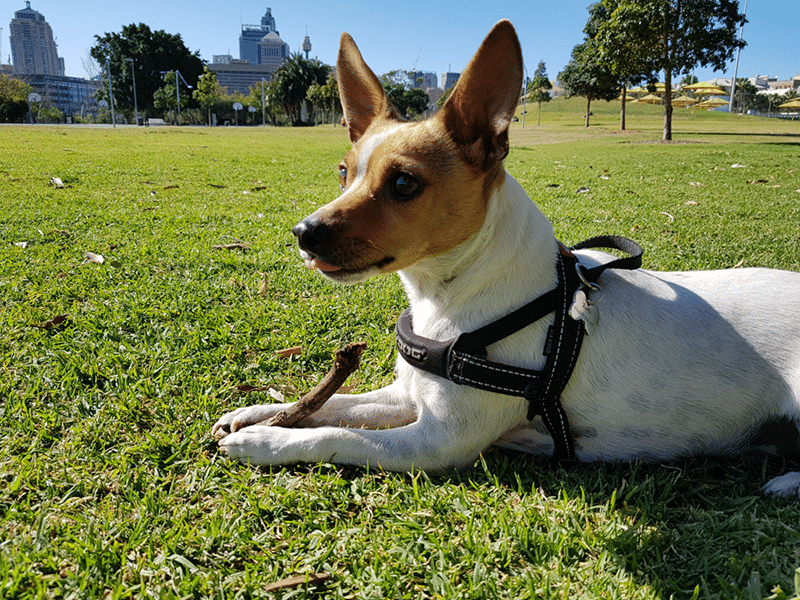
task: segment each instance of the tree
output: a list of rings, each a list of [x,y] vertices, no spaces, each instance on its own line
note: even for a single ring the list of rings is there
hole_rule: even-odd
[[[590,16],[583,31],[594,41],[599,50],[599,58],[615,75],[619,79],[621,86],[620,130],[624,131],[626,126],[627,90],[646,81],[655,84],[656,78],[652,75],[657,69],[647,56],[642,55],[629,45],[625,39],[613,38],[609,40],[609,27],[602,27],[610,18],[610,12],[603,2],[597,2],[588,8]]]
[[[585,126],[589,128],[589,120],[591,113],[591,103],[593,99],[613,100],[620,92],[621,85],[619,79],[608,65],[600,59],[599,49],[594,39],[587,37],[583,43],[576,45],[573,49],[570,61],[558,77],[563,86],[567,96],[581,96],[587,99]]]
[[[552,98],[549,90],[552,90],[552,84],[548,78],[546,73],[546,69],[544,61],[540,61],[534,74],[533,80],[528,83],[526,92],[530,101],[538,103],[538,114],[537,125],[540,125],[541,117],[541,104],[544,102],[549,102]]]
[[[315,83],[310,86],[307,95],[307,99],[314,108],[323,111],[325,117],[330,116],[331,120],[335,122],[336,115],[341,113],[341,103],[339,98],[337,81],[333,75],[329,73],[326,83],[323,85]]]
[[[169,34],[162,30],[152,31],[146,24],[123,26],[121,33],[106,33],[102,36],[95,36],[96,43],[90,50],[91,56],[103,67],[102,74],[107,90],[108,86],[108,69],[105,62],[109,61],[110,65],[115,105],[124,111],[133,111],[134,106],[133,89],[133,78],[135,73],[137,99],[140,110],[147,112],[155,108],[155,92],[163,86],[162,72],[178,70],[186,81],[194,87],[195,83],[205,70],[198,51],[193,53],[185,46],[180,34]],[[187,100],[191,96],[186,89]],[[133,59],[133,64],[126,59]]]
[[[169,110],[170,112],[178,107],[178,91],[176,88],[176,75],[175,71],[170,71],[163,75],[164,86],[156,90],[153,97],[153,108],[161,110]],[[189,93],[187,89],[186,94],[180,95],[180,108],[184,109],[188,106],[189,100]]]
[[[222,103],[226,96],[226,92],[220,85],[217,79],[216,73],[205,67],[203,74],[198,80],[196,88],[192,93],[194,100],[198,102],[201,108],[205,109],[208,114],[208,125],[211,126],[211,112],[213,107]]]
[[[0,122],[12,122],[16,123],[25,121],[28,111],[27,99],[32,90],[30,86],[22,81],[3,75],[0,78]]]
[[[738,12],[738,0],[601,0],[610,17],[600,25],[598,35],[607,54],[629,53],[642,63],[651,65],[653,81],[658,71],[663,71],[665,86],[665,112],[663,140],[672,140],[672,76],[689,72],[699,65],[722,71],[738,49],[746,44],[736,36],[737,29],[746,22],[745,15]],[[613,45],[617,50],[609,50]]]
[[[279,104],[283,106],[289,120],[293,124],[302,124],[302,106],[306,100],[309,87],[314,83],[324,84],[330,72],[330,67],[322,63],[317,59],[305,60],[299,52],[291,55],[289,59],[282,64],[275,73],[273,83],[270,87],[270,93]]]
[[[427,109],[429,101],[429,96],[424,90],[418,89],[410,89],[403,83],[393,83],[389,80],[384,78],[383,86],[387,96],[397,110],[399,114],[407,118],[413,118],[422,115]]]

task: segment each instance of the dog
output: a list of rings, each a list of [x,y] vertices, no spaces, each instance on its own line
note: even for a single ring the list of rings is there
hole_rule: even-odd
[[[479,329],[558,286],[559,246],[550,223],[503,166],[509,148],[508,131],[522,87],[523,65],[519,42],[511,22],[501,20],[484,40],[441,109],[425,122],[405,122],[391,104],[349,34],[342,34],[337,66],[339,91],[352,147],[339,167],[341,195],[293,227],[305,265],[331,281],[350,284],[397,271],[408,296],[415,334],[439,342]],[[800,414],[800,273],[754,268],[688,272],[607,270],[587,293],[595,316],[582,345],[559,399],[578,461],[665,461],[696,455],[728,455],[742,452],[759,429],[776,420],[798,424]],[[288,405],[249,406],[226,414],[211,429],[222,451],[243,462],[258,466],[322,462],[376,466],[386,470],[439,472],[471,466],[483,450],[492,445],[535,453],[552,453],[556,442],[540,416],[529,419],[527,398],[466,386],[420,369],[398,356],[395,382],[381,389],[357,395],[335,395],[297,429],[257,425]],[[487,347],[486,358],[505,365],[540,371],[547,361],[541,352],[554,317],[550,315]],[[769,481],[763,488],[768,495],[799,496],[800,472],[791,472]],[[614,258],[595,249],[574,252],[580,264],[589,269]]]

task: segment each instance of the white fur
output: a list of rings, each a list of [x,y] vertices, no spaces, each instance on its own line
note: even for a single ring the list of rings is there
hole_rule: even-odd
[[[585,338],[576,369],[561,398],[575,436],[577,456],[582,461],[666,460],[694,454],[737,452],[762,422],[779,417],[800,418],[800,321],[797,304],[784,299],[800,299],[800,273],[760,269],[701,272],[606,271],[600,280],[604,293],[598,330]],[[252,406],[224,415],[213,428],[222,449],[232,456],[257,465],[328,461],[346,464],[368,464],[401,471],[415,468],[436,471],[470,465],[484,448],[492,444],[533,452],[552,453],[552,441],[538,418],[528,423],[525,400],[463,387],[416,370],[398,358],[396,382],[386,388],[359,395],[336,395],[309,419],[312,429],[286,429],[248,425],[272,415],[286,405]],[[550,224],[509,174],[504,184],[492,195],[484,225],[477,235],[443,256],[424,260],[399,273],[411,303],[416,332],[433,339],[446,339],[478,327],[522,305],[555,286],[556,245]],[[538,369],[545,364],[541,352],[548,321],[544,320],[489,348],[491,360]],[[800,488],[800,473],[770,481],[765,492],[795,496]],[[589,266],[603,259],[602,252],[581,252],[581,260]]]

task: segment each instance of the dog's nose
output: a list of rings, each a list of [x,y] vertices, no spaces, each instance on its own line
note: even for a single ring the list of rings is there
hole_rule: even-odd
[[[331,228],[321,222],[307,219],[302,221],[293,227],[292,232],[298,239],[299,246],[303,249],[313,253],[317,252],[331,240],[332,236],[332,232]]]

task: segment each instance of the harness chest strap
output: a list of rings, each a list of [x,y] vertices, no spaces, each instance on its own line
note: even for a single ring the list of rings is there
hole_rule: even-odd
[[[595,282],[605,268],[637,269],[640,265],[643,251],[639,245],[627,239],[614,236],[602,236],[579,243],[574,249],[605,247],[618,249],[630,255],[590,269],[582,267],[573,253],[559,243],[557,287],[522,307],[483,327],[450,340],[436,341],[414,334],[410,310],[406,309],[397,320],[396,339],[399,354],[412,366],[460,384],[492,392],[524,397],[529,401],[528,419],[532,420],[539,413],[554,441],[554,459],[574,459],[575,452],[567,417],[560,402],[560,396],[575,366],[585,330],[582,322],[569,317],[570,299],[585,282]],[[554,311],[554,323],[550,330],[542,353],[547,356],[545,368],[539,371],[497,363],[486,359],[488,346],[528,326]]]

